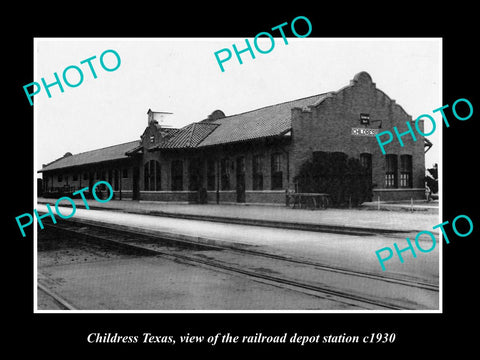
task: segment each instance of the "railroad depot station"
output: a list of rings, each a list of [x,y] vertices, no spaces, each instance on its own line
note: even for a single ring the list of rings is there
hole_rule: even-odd
[[[302,164],[313,157],[316,152],[340,152],[360,160],[371,174],[372,198],[384,201],[397,200],[423,199],[425,192],[425,145],[432,145],[418,133],[416,142],[409,136],[403,136],[404,147],[397,142],[389,143],[384,156],[375,137],[376,133],[397,127],[400,132],[407,131],[406,121],[413,124],[411,115],[375,85],[368,73],[360,72],[341,90],[324,93],[227,116],[220,110],[215,110],[207,118],[180,128],[165,126],[161,119],[165,113],[148,111],[148,125],[138,140],[72,155],[68,153],[38,170],[42,175],[41,193],[45,196],[71,192],[87,187],[91,188],[99,180],[108,181],[114,190],[114,199],[186,202],[274,204],[285,204],[286,191],[298,191],[294,178]],[[422,131],[424,122],[418,121]]]

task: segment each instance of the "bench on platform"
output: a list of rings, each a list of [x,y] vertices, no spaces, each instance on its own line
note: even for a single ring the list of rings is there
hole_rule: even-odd
[[[301,208],[320,209],[324,209],[328,208],[330,200],[329,199],[329,194],[323,193],[292,193],[286,192],[286,206],[290,207],[293,203],[293,208]]]

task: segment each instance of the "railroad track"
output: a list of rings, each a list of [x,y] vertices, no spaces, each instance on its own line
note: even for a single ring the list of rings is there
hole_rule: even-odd
[[[180,261],[191,265],[205,267],[248,277],[254,280],[324,298],[333,298],[339,302],[368,309],[405,310],[418,309],[412,304],[407,303],[403,300],[386,300],[371,295],[352,292],[326,285],[319,282],[305,281],[285,276],[274,271],[267,272],[225,261],[220,260],[218,256],[210,257],[195,253],[187,254],[178,250],[179,247],[207,251],[220,251],[223,257],[230,252],[232,256],[244,255],[251,259],[252,257],[263,258],[262,264],[269,261],[275,266],[280,264],[289,264],[315,270],[320,273],[330,273],[339,276],[353,277],[380,284],[385,283],[400,287],[404,290],[410,288],[438,294],[438,285],[414,280],[401,279],[325,265],[311,261],[244,248],[233,247],[226,244],[210,243],[200,243],[193,238],[163,234],[156,234],[120,226],[89,221],[69,220],[55,225],[46,223],[45,226],[69,233],[73,233],[82,239],[118,248],[141,255],[159,256],[175,261]]]
[[[49,289],[49,287],[39,281],[37,281],[37,288],[41,291],[48,297],[54,301],[59,307],[62,310],[77,310],[76,308],[65,299],[60,296]]]

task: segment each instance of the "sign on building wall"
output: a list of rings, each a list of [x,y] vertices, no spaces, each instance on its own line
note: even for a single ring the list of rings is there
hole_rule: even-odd
[[[371,136],[373,137],[377,135],[378,133],[378,129],[360,128],[352,128],[352,130],[351,135],[360,136]]]
[[[368,125],[370,122],[370,116],[369,114],[361,113],[360,116],[360,123],[363,125]]]

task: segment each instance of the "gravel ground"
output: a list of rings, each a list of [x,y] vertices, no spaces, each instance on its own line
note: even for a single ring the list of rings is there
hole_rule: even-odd
[[[65,310],[59,306],[59,305],[52,297],[40,290],[38,290],[37,293],[37,304],[38,310]]]
[[[93,244],[81,241],[77,239],[68,238],[65,234],[57,231],[55,229],[49,228],[49,230],[38,231],[38,268],[58,265],[93,262],[118,258],[126,258],[135,257],[134,255],[130,255],[123,252],[117,251]]]

